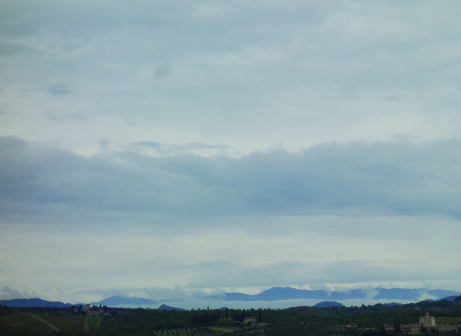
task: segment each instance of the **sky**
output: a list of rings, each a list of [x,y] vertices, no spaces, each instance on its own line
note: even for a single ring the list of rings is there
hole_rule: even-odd
[[[424,1],[227,1],[33,1],[0,1],[0,299],[32,297],[69,302],[90,302],[117,295],[181,301],[207,293],[241,292],[254,294],[274,286],[334,290],[385,287],[461,290],[461,191],[461,22],[461,3]]]

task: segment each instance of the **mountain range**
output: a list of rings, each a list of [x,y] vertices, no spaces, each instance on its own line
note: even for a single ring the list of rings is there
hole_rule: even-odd
[[[37,298],[32,298],[30,299],[18,299],[4,300],[0,300],[0,305],[6,305],[12,307],[57,307],[61,308],[73,306],[69,303],[65,303],[56,301],[48,301]]]
[[[154,301],[149,299],[132,297],[127,297],[115,296],[115,295],[98,302],[92,302],[91,305],[100,305],[104,306],[113,307],[128,305],[136,306],[149,305],[156,305],[163,302],[167,302],[167,300]]]
[[[355,289],[345,292],[340,292],[334,291],[328,292],[324,290],[304,290],[287,287],[274,287],[257,294],[253,295],[241,293],[229,293],[219,296],[207,297],[210,299],[229,301],[271,301],[297,299],[341,300],[356,299],[391,300],[402,300],[421,301],[421,297],[429,295],[437,299],[442,299],[446,297],[460,295],[461,293],[452,291],[433,289],[435,290],[417,289],[393,288],[394,289],[376,288],[372,290]]]
[[[460,293],[452,291],[433,289],[435,290],[395,288],[391,289],[380,288],[376,288],[372,290],[355,289],[345,292],[318,290],[304,290],[287,287],[274,287],[257,294],[253,295],[242,293],[226,293],[222,295],[208,296],[200,298],[204,300],[225,301],[243,301],[247,302],[256,301],[271,301],[301,299],[315,299],[329,301],[333,301],[355,299],[396,300],[423,301],[428,295],[432,297],[436,300],[444,299],[453,301]],[[131,297],[112,296],[98,302],[92,302],[91,305],[115,307],[134,306],[153,306],[172,301],[164,299],[156,301],[151,299]],[[24,299],[0,300],[0,304],[4,305],[20,307],[29,307],[33,306],[44,307],[68,307],[72,305],[68,303],[47,301],[41,299],[36,298],[32,299]]]

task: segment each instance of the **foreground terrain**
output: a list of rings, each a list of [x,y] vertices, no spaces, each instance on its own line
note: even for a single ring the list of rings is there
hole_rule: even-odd
[[[197,335],[227,335],[232,334],[278,336],[282,335],[335,336],[343,335],[362,336],[383,336],[393,334],[393,332],[385,332],[384,325],[417,324],[422,313],[428,310],[438,325],[446,325],[449,329],[434,328],[421,329],[429,335],[461,335],[461,296],[454,301],[444,300],[402,305],[393,305],[379,304],[371,306],[351,307],[296,307],[285,309],[216,309],[178,310],[134,309],[103,307],[93,307],[97,311],[86,317],[86,312],[74,307],[54,308],[33,307],[17,308],[0,306],[0,335],[12,336],[33,335],[69,335],[116,335],[192,336]],[[247,317],[253,317],[258,323],[247,324],[243,323]]]

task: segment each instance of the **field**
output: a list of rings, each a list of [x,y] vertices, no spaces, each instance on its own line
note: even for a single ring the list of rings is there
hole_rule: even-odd
[[[27,313],[16,313],[18,314],[13,314],[5,316],[0,317],[0,322],[16,328],[30,332],[36,332],[45,333],[53,331],[49,326],[44,323],[33,317]]]
[[[164,331],[160,331],[154,332],[154,335],[159,336],[167,336],[165,335],[172,336],[170,335],[184,336],[189,335],[188,330],[189,330],[190,333],[190,329],[173,329],[174,330]]]
[[[66,330],[85,331],[85,317],[81,316],[65,316],[53,315],[39,314],[35,315],[49,322],[55,326],[60,330]]]
[[[185,329],[171,329],[167,331],[158,331],[154,332],[154,336],[181,336],[198,335],[196,336],[202,335],[206,335],[211,336],[216,335],[220,335],[224,334],[230,331],[218,330],[222,328],[219,327],[214,327],[210,328],[207,328],[193,329],[194,331],[192,334],[192,329],[189,328]]]
[[[221,327],[211,327],[210,329],[224,332],[228,332],[232,333],[236,328],[234,328],[219,326]]]
[[[461,324],[461,317],[436,317],[436,324]]]
[[[91,330],[95,330],[100,329],[101,324],[102,320],[102,317],[96,317],[88,316],[84,318],[84,330],[88,331]]]
[[[171,329],[173,330],[164,331],[160,331],[154,332],[154,335],[159,336],[170,336],[174,335],[179,336],[185,336],[190,335],[190,329]]]

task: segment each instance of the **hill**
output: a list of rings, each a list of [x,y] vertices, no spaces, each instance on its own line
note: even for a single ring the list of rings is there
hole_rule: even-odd
[[[148,299],[143,298],[129,297],[113,296],[98,302],[92,302],[91,305],[99,305],[111,307],[115,307],[129,305],[137,306],[148,305],[154,305],[158,304],[163,301],[156,301]]]
[[[185,311],[185,309],[172,307],[171,307],[167,305],[163,304],[157,309],[160,310],[172,310],[181,311]]]
[[[319,308],[336,307],[344,307],[344,305],[340,303],[333,301],[324,301],[317,304],[313,306]]]
[[[73,306],[69,303],[65,303],[56,301],[48,301],[37,298],[34,298],[30,299],[18,299],[4,300],[0,300],[0,305],[5,305],[11,307],[58,307],[60,308],[69,307]]]

